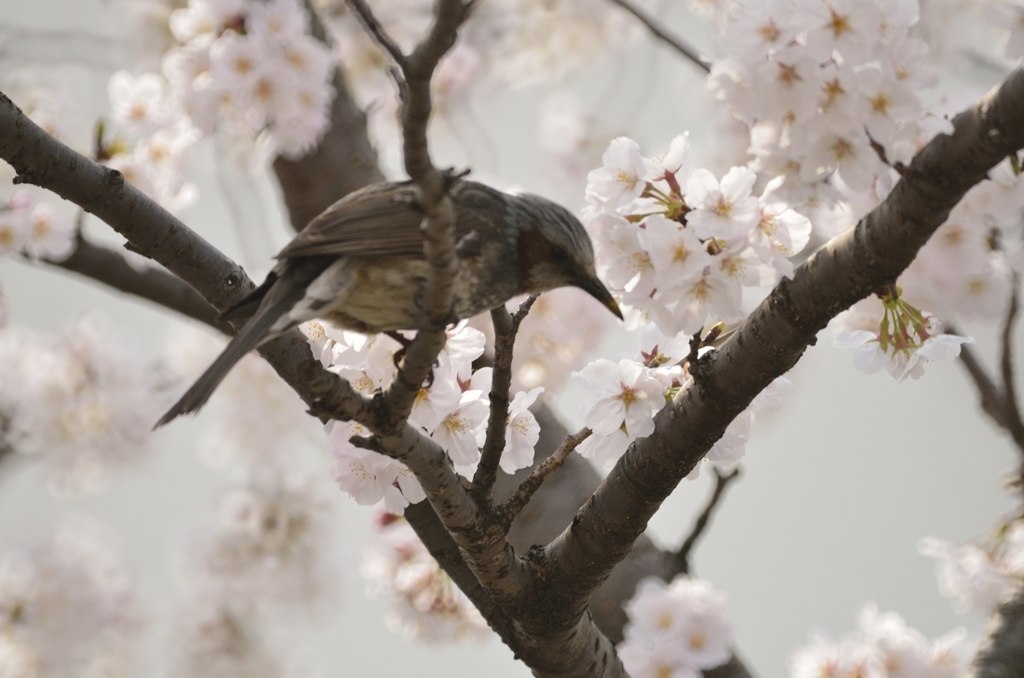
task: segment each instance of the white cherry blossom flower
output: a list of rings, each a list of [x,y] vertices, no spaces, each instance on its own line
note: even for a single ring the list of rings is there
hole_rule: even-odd
[[[582,405],[585,417],[585,423],[596,435],[610,435],[622,427],[630,436],[639,437],[650,435],[654,429],[653,415],[664,406],[665,387],[645,366],[629,359],[622,359],[617,363],[600,358],[573,375],[574,380],[587,389]]]
[[[74,252],[76,245],[75,238],[77,229],[74,220],[65,216],[56,216],[49,205],[45,203],[40,203],[32,210],[30,239],[24,244],[24,251],[30,257],[58,262],[63,261]]]
[[[712,173],[704,169],[694,170],[686,184],[686,202],[693,210],[687,214],[687,224],[701,239],[716,238],[727,240],[745,236],[759,221],[758,199],[750,195],[756,177],[755,173],[747,167],[732,167],[719,182]]]
[[[430,435],[451,458],[456,470],[474,469],[479,460],[483,434],[485,430],[489,412],[487,394],[480,390],[467,390],[462,393],[458,407],[444,418]],[[472,471],[466,474],[471,477]]]
[[[515,395],[509,407],[505,437],[505,444],[499,465],[503,471],[510,474],[519,469],[529,467],[533,462],[535,445],[539,439],[540,427],[529,408],[543,391],[544,387],[537,387],[527,392],[520,392]]]
[[[639,233],[640,244],[648,253],[657,275],[657,284],[660,288],[684,284],[702,276],[705,268],[712,263],[712,258],[693,230],[660,214],[654,214],[643,219],[643,229]]]
[[[602,206],[614,210],[627,205],[640,196],[646,187],[645,178],[649,171],[636,142],[626,137],[618,137],[612,141],[602,157],[603,167],[591,171],[587,178],[586,198],[589,203]]]
[[[349,442],[350,437],[367,435],[368,431],[357,423],[331,421],[325,429],[334,460],[332,475],[340,488],[351,496],[361,505],[372,505],[384,500],[385,510],[400,515],[408,504],[421,502],[425,496],[419,483],[402,464],[374,451],[356,447]]]
[[[126,71],[119,71],[112,75],[108,83],[108,94],[111,105],[113,120],[122,125],[129,131],[146,133],[153,131],[170,121],[172,115],[165,94],[165,82],[161,76],[151,73],[143,73],[136,78]]]

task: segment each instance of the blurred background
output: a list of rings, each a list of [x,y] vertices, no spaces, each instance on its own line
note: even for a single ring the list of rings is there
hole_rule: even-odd
[[[958,543],[985,533],[1014,502],[1002,483],[1019,463],[1006,439],[984,419],[973,387],[957,363],[936,363],[921,380],[902,383],[853,370],[851,353],[832,348],[828,330],[788,377],[795,383],[779,412],[756,421],[738,482],[733,485],[693,559],[696,573],[727,594],[739,653],[756,675],[783,675],[791,652],[818,628],[835,637],[851,631],[865,602],[898,613],[930,639],[961,625],[976,633],[985,620],[957,614],[937,590],[933,560],[918,553],[918,542],[928,535]],[[559,174],[542,144],[542,112],[552,97],[572,95],[597,116],[610,137],[625,133],[638,141],[646,156],[661,153],[675,135],[688,129],[696,156],[711,165],[736,156],[721,119],[727,114],[704,93],[703,73],[641,32],[631,47],[616,55],[594,60],[556,84],[490,91],[444,116],[436,130],[438,163],[472,167],[478,175],[544,195],[577,210],[583,205],[582,183]],[[116,474],[103,492],[68,498],[49,491],[44,469],[29,456],[7,457],[0,466],[0,553],[49,539],[71,517],[87,517],[106,529],[128,563],[146,614],[144,675],[161,675],[168,615],[180,593],[174,567],[192,536],[214,520],[226,480],[200,453],[207,418],[202,414],[155,432],[151,451],[133,468]],[[373,512],[344,496],[329,479],[329,461],[315,424],[294,445],[295,465],[318,472],[333,516],[329,541],[335,557],[338,592],[309,619],[283,620],[276,641],[291,649],[295,666],[324,676],[459,675],[525,676],[530,674],[497,639],[433,646],[395,635],[384,622],[388,601],[366,597],[359,567]],[[0,0],[0,89],[41,80],[58,92],[70,127],[66,135],[87,149],[93,122],[107,111],[106,84],[112,71],[134,68],[119,4],[98,0]],[[165,354],[182,319],[63,271],[17,258],[2,258],[0,276],[8,324],[58,334],[81,317],[102,317],[107,327],[152,363]],[[181,213],[184,221],[259,279],[269,268],[270,257],[289,237],[283,209],[271,176],[223,159],[212,141],[204,142],[191,154],[190,179],[201,188],[198,202]],[[650,532],[659,545],[676,546],[683,540],[710,489],[707,472],[698,481],[684,481],[651,522]],[[945,74],[937,91],[951,103],[970,101],[1000,79],[998,68],[969,61]],[[712,50],[711,29],[677,2],[658,5],[659,18],[701,49]],[[571,385],[548,401],[571,431],[581,427],[580,393]],[[611,332],[593,355],[612,356],[633,346],[625,332]],[[981,355],[991,359],[997,349],[992,328],[968,327]],[[90,221],[86,231],[100,241],[120,242],[104,225]],[[383,147],[381,154],[390,177],[399,177],[395,152]]]

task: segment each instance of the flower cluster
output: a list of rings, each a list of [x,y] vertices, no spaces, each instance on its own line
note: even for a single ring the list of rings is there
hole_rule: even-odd
[[[809,643],[795,652],[790,661],[790,678],[838,678],[848,676],[868,676],[882,678],[901,676],[916,676],[922,678],[955,678],[964,674],[970,661],[974,655],[976,643],[968,640],[965,629],[957,629],[929,643],[923,635],[911,628],[896,613],[878,613],[874,606],[867,606],[860,615],[859,631],[837,642],[820,633],[812,635]]]
[[[732,630],[725,616],[726,597],[706,582],[679,575],[669,585],[657,578],[648,578],[641,581],[634,596],[625,606],[629,621],[624,629],[624,639],[616,649],[627,671],[635,678],[654,678],[665,676],[696,678],[702,671],[724,664],[731,655]]]
[[[58,678],[67,676],[131,675],[132,650],[141,619],[135,592],[121,558],[109,548],[94,526],[70,523],[50,541],[26,550],[7,553],[0,563],[0,667],[5,678]]]
[[[683,335],[667,336],[654,324],[647,324],[639,329],[637,346],[633,356],[614,362],[603,358],[593,362],[572,376],[586,390],[581,403],[585,424],[594,432],[575,449],[585,458],[590,458],[600,466],[611,466],[622,456],[633,440],[650,435],[655,429],[653,417],[673,396],[691,383],[686,361],[690,353],[690,339]],[[720,469],[728,472],[743,456],[757,412],[767,413],[781,405],[780,395],[791,387],[791,382],[781,376],[765,389],[746,410],[736,417],[704,458]],[[691,479],[699,478],[700,468],[698,464],[690,474]]]
[[[105,480],[112,469],[128,465],[137,460],[148,448],[152,423],[159,409],[153,372],[96,320],[84,320],[73,326],[60,338],[42,336],[25,330],[10,328],[0,330],[0,414],[5,422],[0,432],[4,443],[23,453],[36,455],[46,463],[52,486],[60,492],[77,492],[96,488]]]
[[[489,411],[488,405],[492,371],[490,367],[473,371],[472,363],[484,353],[485,335],[463,322],[448,332],[447,343],[439,356],[428,385],[424,385],[417,396],[408,421],[439,444],[448,455],[456,472],[471,478],[479,462]],[[369,432],[357,422],[330,421],[327,425],[328,444],[334,457],[333,475],[339,486],[361,504],[374,504],[384,499],[386,511],[400,514],[409,503],[415,503],[426,498],[417,480],[403,464],[373,450],[353,444],[351,440],[368,437]],[[348,380],[357,391],[369,395],[388,386],[395,375],[396,354],[402,347],[398,341],[386,335],[369,336],[349,331],[335,331],[316,322],[303,325],[314,353],[326,367]],[[540,428],[529,408],[544,389],[536,386],[529,391],[516,393],[509,406],[500,468],[508,474],[531,465]]]
[[[751,153],[756,157],[752,169],[782,178],[775,190],[779,199],[811,215],[821,208],[833,208],[840,195],[873,191],[876,181],[890,179],[887,163],[908,162],[920,143],[936,131],[949,128],[949,122],[935,120],[930,129],[922,123],[923,107],[915,91],[934,85],[938,76],[927,66],[928,44],[908,34],[918,19],[917,0],[772,0],[765,2],[743,0],[717,18],[728,55],[714,64],[707,83],[712,94],[727,105],[735,116],[750,126]]]
[[[720,180],[703,168],[690,173],[686,165],[690,145],[685,134],[675,138],[664,155],[651,159],[642,156],[636,142],[622,136],[612,141],[603,158],[603,166],[589,173],[584,220],[595,243],[598,272],[623,304],[628,326],[634,329],[650,319],[667,335],[692,334],[718,322],[735,323],[745,317],[741,305],[743,286],[763,287],[794,271],[788,257],[802,250],[808,241],[811,229],[809,221],[777,200],[775,189],[780,182],[771,182],[760,198],[751,193],[758,176],[748,167],[733,167]]]
[[[197,187],[186,179],[185,169],[189,153],[202,135],[168,91],[164,79],[157,74],[145,73],[136,77],[125,71],[120,71],[112,75],[108,83],[108,96],[111,107],[111,120],[117,132],[111,139],[99,137],[97,159],[122,173],[127,181],[170,211],[177,212],[193,203],[198,195]]]
[[[26,190],[15,191],[7,202],[0,206],[0,256],[11,253],[21,253],[32,258],[59,262],[65,260],[74,251],[76,231],[72,219],[58,217],[47,203],[35,203],[32,197]]]
[[[383,513],[376,522],[376,529],[365,551],[361,572],[367,583],[367,593],[372,597],[385,597],[392,600],[392,607],[386,618],[386,623],[392,631],[420,640],[432,643],[444,643],[458,640],[487,638],[490,633],[486,623],[478,611],[430,555],[408,523],[401,517]]]
[[[947,597],[952,599],[957,610],[962,613],[972,612],[987,616],[993,613],[997,607],[1008,600],[1024,581],[1024,522],[1017,520],[999,526],[987,543],[966,543],[958,546],[933,538],[922,540],[919,549],[923,554],[936,558],[936,571],[940,592]]]
[[[189,578],[194,583],[204,579],[218,590],[220,595],[244,600],[292,605],[305,605],[324,600],[330,587],[323,544],[328,538],[329,527],[327,521],[330,506],[319,494],[315,483],[298,481],[281,472],[285,480],[251,480],[227,493],[221,503],[220,524],[199,543],[193,557],[195,570]]]
[[[238,601],[232,603],[219,597],[209,598],[196,597],[176,621],[174,627],[171,660],[174,675],[190,678],[230,678],[241,675],[250,678],[279,678],[288,674],[276,653],[271,650],[265,630],[247,605]]]
[[[322,484],[327,481],[303,467],[312,462],[293,455],[297,445],[316,439],[318,428],[306,415],[300,399],[277,376],[266,362],[253,354],[241,359],[215,394],[210,405],[217,413],[199,445],[204,461],[234,478],[221,499],[219,520],[195,536],[178,568],[184,588],[171,642],[175,674],[192,678],[220,678],[241,675],[269,678],[286,674],[286,650],[272,641],[280,634],[282,614],[315,613],[317,605],[333,599],[337,569],[329,544],[334,514]],[[184,380],[194,378],[223,347],[223,339],[205,331],[184,327],[173,333],[167,360],[170,373]]]
[[[329,50],[306,32],[308,18],[300,0],[189,0],[187,6],[176,10],[170,16],[170,30],[181,45],[169,51],[163,59],[163,71],[173,99],[203,133],[209,135],[222,126],[236,134],[260,136],[271,152],[299,158],[315,144],[327,127],[329,106],[333,97],[330,79],[334,60]]]
[[[959,355],[961,344],[974,343],[972,338],[942,333],[935,316],[920,311],[902,298],[898,286],[879,294],[876,298],[882,307],[882,321],[877,324],[872,301],[859,303],[857,310],[847,311],[838,321],[845,327],[858,327],[862,325],[871,329],[848,329],[838,333],[835,340],[836,347],[855,348],[854,364],[858,369],[867,373],[876,373],[884,367],[892,377],[900,381],[909,376],[916,379],[923,375],[925,364],[932,361],[954,359]]]

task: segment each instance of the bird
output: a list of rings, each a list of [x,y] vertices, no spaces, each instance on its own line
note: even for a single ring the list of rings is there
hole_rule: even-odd
[[[197,413],[232,368],[248,351],[309,319],[324,319],[342,328],[369,334],[419,328],[424,318],[423,297],[429,266],[424,254],[421,226],[425,215],[417,200],[418,190],[412,181],[375,183],[349,194],[312,219],[276,256],[277,263],[262,284],[221,315],[226,320],[250,318],[210,366],[154,426],[155,430],[181,415]],[[566,207],[534,194],[512,195],[471,180],[453,176],[449,194],[454,207],[454,238],[457,269],[451,300],[452,322],[498,307],[517,295],[538,293],[564,286],[576,286],[591,295],[622,320],[617,302],[596,275],[593,246],[583,225]]]

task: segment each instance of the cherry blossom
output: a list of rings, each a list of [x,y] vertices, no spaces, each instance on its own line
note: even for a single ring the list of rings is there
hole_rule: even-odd
[[[657,578],[648,578],[641,581],[634,596],[625,606],[629,620],[624,630],[624,639],[619,645],[618,650],[627,670],[634,675],[698,675],[696,671],[718,666],[729,660],[732,631],[725,617],[725,597],[706,582],[679,575],[669,585]]]
[[[539,439],[540,427],[529,408],[543,391],[543,387],[537,387],[527,392],[518,392],[510,403],[505,436],[505,445],[501,455],[500,466],[503,471],[510,474],[519,469],[528,467],[533,463],[534,447]]]

